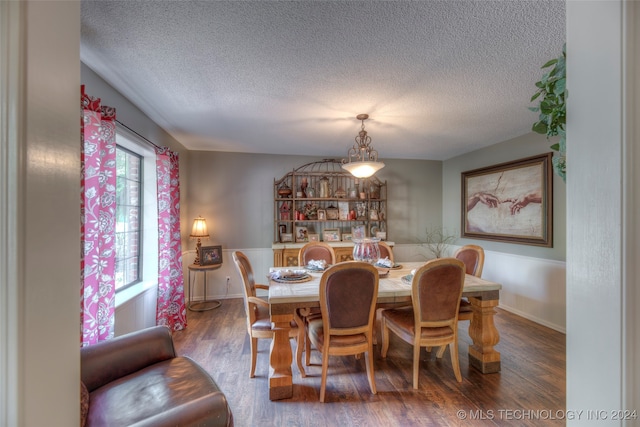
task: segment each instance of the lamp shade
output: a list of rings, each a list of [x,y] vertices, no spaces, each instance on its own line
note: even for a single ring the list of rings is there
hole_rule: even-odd
[[[194,219],[192,230],[190,237],[195,238],[200,238],[209,237],[209,235],[205,219],[199,216],[198,218]]]
[[[343,164],[341,167],[351,173],[354,177],[361,178],[367,178],[371,176],[386,165],[382,162],[363,161],[361,162],[356,161]]]

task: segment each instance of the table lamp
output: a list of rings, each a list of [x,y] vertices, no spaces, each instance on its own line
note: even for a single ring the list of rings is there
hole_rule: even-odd
[[[201,238],[209,238],[209,235],[205,219],[200,216],[198,218],[194,219],[194,221],[191,234],[190,235],[191,238],[197,238],[196,250],[196,254],[194,262],[194,265],[200,265]]]

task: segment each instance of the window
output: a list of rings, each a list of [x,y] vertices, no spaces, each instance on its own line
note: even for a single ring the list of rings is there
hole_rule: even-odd
[[[124,128],[118,128],[116,134],[116,173],[117,177],[116,200],[116,308],[146,291],[157,287],[158,267],[158,233],[157,212],[156,159],[155,150],[138,136]]]
[[[141,278],[141,247],[142,193],[142,156],[117,145],[116,152],[116,172],[117,176],[116,193],[116,290],[122,289],[139,282]]]

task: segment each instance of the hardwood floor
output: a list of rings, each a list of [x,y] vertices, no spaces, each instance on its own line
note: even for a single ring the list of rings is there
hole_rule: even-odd
[[[271,340],[260,340],[255,379],[249,378],[250,352],[242,299],[223,300],[221,308],[203,312],[188,311],[188,328],[173,335],[178,354],[189,356],[198,362],[210,373],[229,400],[236,426],[396,426],[552,426],[565,425],[565,335],[505,311],[498,309],[494,320],[502,338],[496,349],[501,353],[502,369],[500,373],[484,375],[469,366],[467,349],[470,341],[467,331],[468,322],[461,322],[459,352],[463,383],[455,381],[448,349],[442,359],[436,361],[435,354],[422,351],[419,390],[412,389],[412,351],[410,346],[393,336],[387,358],[380,359],[379,348],[374,349],[377,395],[371,394],[367,380],[364,358],[344,357],[331,357],[327,382],[326,403],[319,403],[321,361],[318,351],[312,351],[312,366],[306,367],[307,377],[303,378],[293,364],[294,394],[293,399],[271,402],[268,397],[269,348]]]

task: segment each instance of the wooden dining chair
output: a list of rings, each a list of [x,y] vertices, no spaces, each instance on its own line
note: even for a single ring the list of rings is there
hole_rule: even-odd
[[[334,249],[328,244],[324,242],[307,242],[300,250],[298,257],[298,265],[302,267],[308,265],[309,260],[324,260],[328,265],[332,265],[336,263],[336,258]]]
[[[336,258],[334,249],[328,244],[324,242],[308,242],[300,249],[298,257],[298,265],[302,267],[308,265],[309,261],[314,260],[324,260],[328,266],[336,264]],[[319,308],[313,308],[311,309],[303,309],[296,311],[306,326],[310,320],[321,317]],[[308,367],[310,363],[311,344],[308,337],[305,332],[305,363]]]
[[[481,278],[485,256],[483,248],[477,245],[465,245],[457,250],[454,255],[454,258],[461,260],[465,266],[465,273],[471,275]],[[471,308],[471,304],[467,298],[461,298],[458,319],[462,321],[468,320],[471,321],[473,317],[473,313]]]
[[[334,265],[324,272],[319,285],[320,306],[322,317],[311,320],[308,326],[308,334],[312,343],[322,354],[322,374],[320,396],[320,401],[325,402],[325,395],[329,356],[359,355],[365,352],[365,360],[367,375],[372,394],[377,394],[375,381],[373,359],[373,336],[374,314],[377,297],[379,276],[377,269],[368,263],[349,261]]]
[[[256,296],[256,289],[270,289],[267,285],[259,284],[255,283],[255,279],[251,263],[244,253],[235,250],[232,255],[237,271],[240,276],[244,286],[244,300],[245,310],[247,317],[247,329],[250,339],[251,359],[250,378],[254,378],[257,359],[257,351],[258,339],[263,338],[272,339],[274,334],[270,318],[269,303],[263,299]],[[306,376],[301,360],[305,329],[302,320],[296,313],[290,327],[289,337],[297,339],[296,352],[296,361],[302,377]]]
[[[389,331],[413,346],[413,388],[418,389],[420,353],[422,347],[441,347],[436,356],[438,358],[442,357],[447,345],[449,346],[452,365],[457,382],[462,382],[458,357],[458,340],[457,336],[458,308],[465,280],[464,263],[454,258],[442,258],[429,261],[417,270],[412,280],[412,306],[392,309],[386,309],[382,311],[382,347],[381,352],[382,358],[386,358],[389,346]]]
[[[380,259],[384,259],[386,256],[392,262],[394,262],[394,257],[392,248],[385,242],[381,241],[378,243],[380,255]]]

